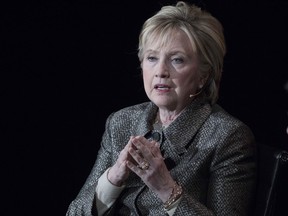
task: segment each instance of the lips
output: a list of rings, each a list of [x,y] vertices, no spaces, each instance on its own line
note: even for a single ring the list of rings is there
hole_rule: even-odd
[[[170,88],[170,86],[163,84],[156,84],[154,87],[155,89],[160,90],[169,90]]]

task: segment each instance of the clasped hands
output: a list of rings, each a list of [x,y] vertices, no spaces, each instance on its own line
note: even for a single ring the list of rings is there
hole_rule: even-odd
[[[108,180],[113,184],[117,186],[122,186],[127,178],[128,178],[131,171],[138,175],[142,180],[152,191],[156,193],[159,198],[164,202],[168,199],[169,195],[173,189],[175,182],[172,177],[164,162],[164,159],[161,153],[159,143],[153,140],[151,141],[142,136],[131,136],[128,142],[124,148],[121,152],[116,162],[110,169],[108,173]]]

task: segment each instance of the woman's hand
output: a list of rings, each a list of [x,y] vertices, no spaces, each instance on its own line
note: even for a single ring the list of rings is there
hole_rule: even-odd
[[[110,169],[108,173],[108,179],[113,185],[120,186],[123,184],[128,177],[130,172],[130,170],[127,166],[127,161],[131,161],[132,162],[134,161],[130,154],[129,153],[129,149],[132,148],[133,148],[132,142],[131,141],[133,137],[130,137],[130,139],[128,143],[122,151],[121,151],[119,156],[116,162]]]
[[[167,201],[172,190],[175,182],[169,172],[164,162],[164,158],[163,158],[161,153],[159,144],[154,141],[150,141],[142,136],[138,136],[136,137],[132,137],[131,141],[132,145],[127,146],[129,153],[132,157],[135,162],[130,161],[132,160],[127,160],[127,166],[142,179],[143,182],[153,191],[154,191],[163,202]]]

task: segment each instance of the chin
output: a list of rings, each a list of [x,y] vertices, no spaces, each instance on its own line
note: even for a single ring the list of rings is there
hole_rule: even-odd
[[[151,101],[157,106],[160,107],[169,107],[174,103],[170,103],[173,101],[165,99],[161,98],[162,99],[155,99]]]

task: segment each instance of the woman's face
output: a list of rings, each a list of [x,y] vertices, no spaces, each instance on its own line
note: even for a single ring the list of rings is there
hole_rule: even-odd
[[[144,52],[144,57],[141,64],[143,72],[144,88],[149,99],[156,104],[159,108],[166,109],[170,111],[180,111],[195,97],[188,97],[192,94],[196,94],[203,85],[203,81],[200,77],[199,66],[199,61],[195,52],[193,51],[191,43],[187,35],[181,30],[179,31],[173,31],[168,42],[160,47],[161,39],[151,43],[147,43]]]

